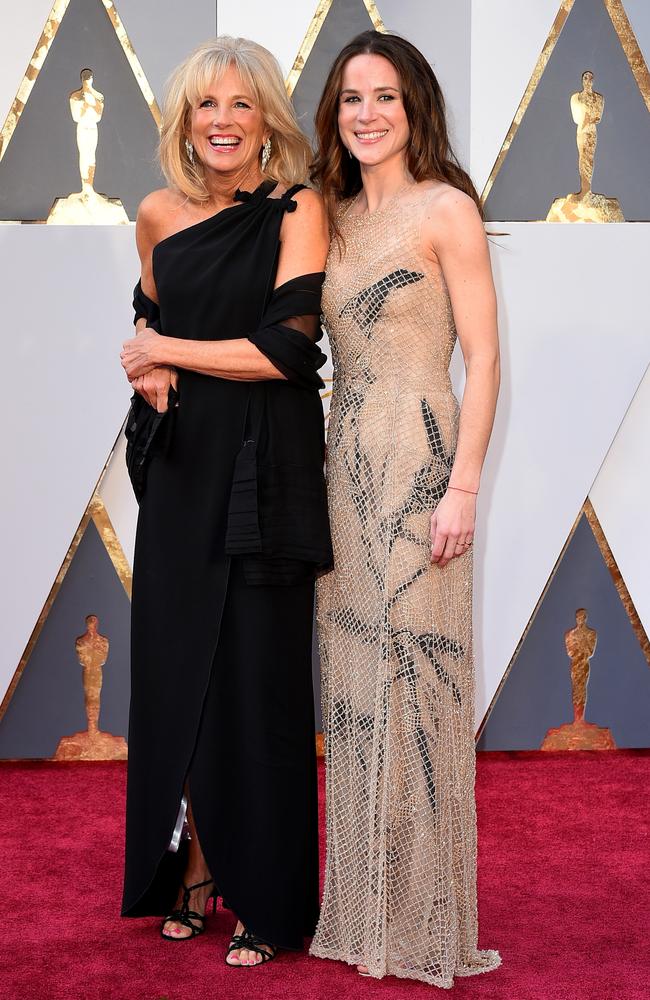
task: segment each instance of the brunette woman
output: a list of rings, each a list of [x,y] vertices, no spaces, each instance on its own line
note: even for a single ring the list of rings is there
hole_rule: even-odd
[[[379,978],[389,974],[449,988],[454,978],[489,971],[500,963],[498,952],[477,950],[474,701],[472,646],[472,545],[481,470],[492,426],[499,376],[495,298],[487,246],[476,191],[449,148],[442,93],[426,58],[405,39],[369,30],[344,47],[330,71],[316,117],[318,152],[312,172],[329,209],[333,234],[322,301],[334,359],[334,385],[328,441],[327,471],[335,569],[318,587],[327,770],[327,863],[324,899],[312,954],[356,964],[360,972]],[[453,395],[448,365],[458,337],[468,374],[461,408]]]

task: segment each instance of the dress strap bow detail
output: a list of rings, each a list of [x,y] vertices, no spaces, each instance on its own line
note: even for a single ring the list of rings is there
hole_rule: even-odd
[[[293,200],[293,196],[300,191],[306,188],[306,185],[298,183],[289,188],[282,196],[276,199],[272,199],[275,203],[278,209],[284,212],[285,211],[290,213],[295,211],[298,207],[297,202]]]
[[[233,197],[233,202],[242,202],[247,203],[253,201],[257,201],[268,196],[277,185],[277,181],[265,180],[252,192],[244,190],[237,189]]]
[[[282,212],[294,212],[297,207],[297,202],[292,198],[295,194],[304,189],[306,185],[299,183],[294,185],[288,189],[279,198],[270,198],[268,197],[277,185],[277,181],[266,180],[259,185],[253,192],[237,189],[233,197],[233,201],[246,203],[259,201],[265,199],[278,210]]]

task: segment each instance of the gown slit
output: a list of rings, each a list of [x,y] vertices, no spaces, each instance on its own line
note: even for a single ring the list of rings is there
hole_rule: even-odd
[[[183,778],[176,817],[164,849],[152,875],[149,883],[142,895],[141,899],[145,896],[156,878],[162,863],[168,854],[174,856],[178,854],[184,863],[184,842],[182,836],[176,851],[171,851],[170,846],[174,831],[178,822],[178,817],[181,807],[183,796],[187,797],[188,805],[192,802],[192,809],[199,842],[202,846],[202,841],[191,792],[191,769],[200,736],[201,728],[203,724],[208,693],[218,657],[219,637],[218,633],[216,647],[212,656],[211,665],[202,701],[200,714],[193,745]],[[221,884],[213,869],[217,869],[216,865],[208,866],[217,891]],[[226,600],[227,596],[228,581],[226,578]],[[223,605],[220,615],[220,619],[223,614]],[[228,559],[228,571],[230,562]]]

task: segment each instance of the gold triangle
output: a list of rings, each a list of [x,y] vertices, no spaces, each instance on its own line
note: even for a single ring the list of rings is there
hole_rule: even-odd
[[[333,4],[333,0],[319,0],[315,13],[307,29],[305,36],[286,80],[287,93],[291,97],[293,93],[325,20]],[[374,27],[378,31],[386,32],[386,30],[374,0],[362,0]]]
[[[44,63],[71,0],[54,0],[53,4],[42,32],[0,134],[0,162],[14,133],[40,71]],[[161,115],[159,107],[112,0],[96,0],[102,3],[140,89],[158,128],[161,126]]]
[[[518,643],[499,685],[478,728],[476,736],[477,742],[481,735],[497,702],[540,608],[553,581],[579,523],[584,515],[591,529],[606,566],[609,571],[633,630],[648,664],[650,667],[650,642],[640,619],[589,497],[587,497],[578,514],[555,564]]]
[[[99,492],[101,484],[115,449],[116,441],[106,462],[56,577],[0,706],[0,723],[13,696],[51,610],[55,602],[62,584],[91,519],[129,599],[131,599],[132,572]]]
[[[563,0],[560,7],[504,141],[481,195],[481,200],[484,205],[511,145],[544,72],[562,30],[576,0]],[[647,108],[650,112],[650,74],[623,6],[622,0],[601,0],[606,8]]]
[[[650,667],[650,642],[638,614],[633,601],[619,569],[596,513],[590,500],[587,499],[583,509],[604,561],[608,569],[631,624],[634,632],[648,664]]]

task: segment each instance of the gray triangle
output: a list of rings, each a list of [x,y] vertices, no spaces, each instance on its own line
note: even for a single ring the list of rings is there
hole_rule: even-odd
[[[647,181],[647,165],[650,160],[650,116],[610,18],[601,0],[576,0],[485,202],[485,214],[488,221],[521,221],[544,220],[554,199],[579,190],[580,186],[577,167],[576,128],[571,116],[569,104],[571,95],[580,90],[582,73],[588,69],[594,71],[594,89],[605,97],[604,115],[597,129],[597,142],[592,190],[618,200],[627,221],[650,220],[650,186]]]
[[[128,728],[130,603],[92,520],[86,529],[0,725],[0,759],[47,758],[54,755],[60,739],[86,729],[81,669],[75,653],[75,639],[85,631],[85,615],[98,615],[100,633],[109,638],[109,653],[104,667],[99,728],[116,736],[126,736]]]
[[[618,748],[650,747],[650,669],[587,520],[583,514],[479,739],[478,748],[488,750],[520,750],[539,749],[549,729],[569,723],[573,718],[569,659],[564,644],[565,632],[575,626],[575,611],[584,607],[588,613],[588,626],[597,630],[597,646],[591,661],[585,717],[590,722],[610,729]]]
[[[315,111],[321,96],[327,75],[335,58],[344,46],[358,34],[374,27],[367,10],[362,0],[334,0],[322,25],[293,93],[293,103],[302,129],[311,139],[313,135],[313,122]]]
[[[76,129],[70,114],[69,94],[80,87],[80,71],[85,68],[93,69],[95,88],[105,95],[105,109],[99,128],[95,190],[108,196],[120,198],[130,219],[134,219],[139,203],[146,194],[161,184],[161,175],[154,161],[159,132],[101,0],[71,0],[0,164],[0,218],[4,220],[45,220],[55,199],[80,190]]]

